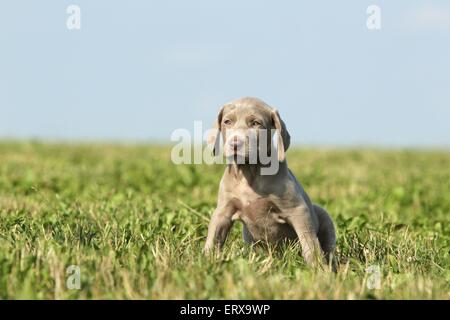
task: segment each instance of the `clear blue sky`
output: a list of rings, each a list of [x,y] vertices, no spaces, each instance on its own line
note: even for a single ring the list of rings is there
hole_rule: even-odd
[[[211,124],[220,106],[227,101],[243,96],[256,96],[277,107],[290,129],[293,143],[337,145],[368,144],[391,146],[450,146],[450,1],[414,1],[410,0],[352,1],[210,1],[139,1],[83,0],[59,1],[11,0],[0,3],[0,137],[84,140],[169,140],[171,132],[178,127],[193,130],[193,120],[201,120]],[[366,28],[366,9],[371,3],[381,7],[381,30],[371,31]],[[73,31],[66,29],[67,8],[71,3],[81,7],[81,30]]]

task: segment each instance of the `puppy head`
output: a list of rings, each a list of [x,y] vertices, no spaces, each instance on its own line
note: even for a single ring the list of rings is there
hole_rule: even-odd
[[[272,136],[275,131],[278,136],[278,160],[281,162],[285,160],[285,152],[288,148],[290,144],[290,136],[282,119],[281,119],[277,110],[272,108],[264,102],[256,98],[250,98],[246,97],[231,102],[224,105],[220,110],[214,126],[215,128],[208,140],[210,144],[214,143],[214,154],[217,156],[220,144],[220,139],[222,136],[224,143],[224,155],[227,157],[241,157],[248,160],[251,155],[257,155],[264,148],[270,155],[272,148]]]

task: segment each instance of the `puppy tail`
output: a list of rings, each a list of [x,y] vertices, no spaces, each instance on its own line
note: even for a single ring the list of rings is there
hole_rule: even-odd
[[[336,263],[334,255],[336,244],[336,234],[334,225],[332,220],[330,216],[327,211],[318,205],[314,204],[314,210],[318,218],[319,222],[318,238],[321,248],[324,253],[327,263],[332,266],[333,270],[336,271]]]

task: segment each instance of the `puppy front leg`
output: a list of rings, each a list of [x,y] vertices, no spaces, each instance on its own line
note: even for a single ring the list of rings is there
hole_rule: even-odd
[[[233,223],[232,218],[233,210],[227,206],[223,207],[217,207],[213,214],[212,214],[208,229],[208,233],[206,243],[204,249],[205,253],[210,252],[215,245],[219,250],[222,247],[230,230]]]
[[[296,233],[299,239],[300,244],[302,249],[302,255],[308,265],[313,266],[322,266],[323,262],[322,252],[315,227],[309,210],[305,207],[299,207],[294,210],[288,215],[286,219],[288,223],[292,226]]]

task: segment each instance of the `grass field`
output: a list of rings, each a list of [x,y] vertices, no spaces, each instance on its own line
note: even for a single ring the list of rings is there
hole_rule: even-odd
[[[450,151],[410,151],[295,149],[287,152],[289,165],[314,201],[326,207],[334,219],[338,232],[337,255],[341,265],[337,274],[312,270],[306,267],[295,245],[287,245],[281,248],[245,246],[241,239],[241,225],[235,225],[222,254],[206,258],[202,253],[209,217],[215,206],[218,184],[224,167],[219,165],[173,165],[170,160],[170,147],[138,145],[68,145],[3,142],[0,146],[0,299],[36,299],[180,299],[262,298],[271,299],[437,299],[450,299],[449,223],[450,219]],[[69,265],[79,266],[81,289],[68,289],[66,285]],[[367,285],[377,283],[375,269],[380,268],[379,289]]]

